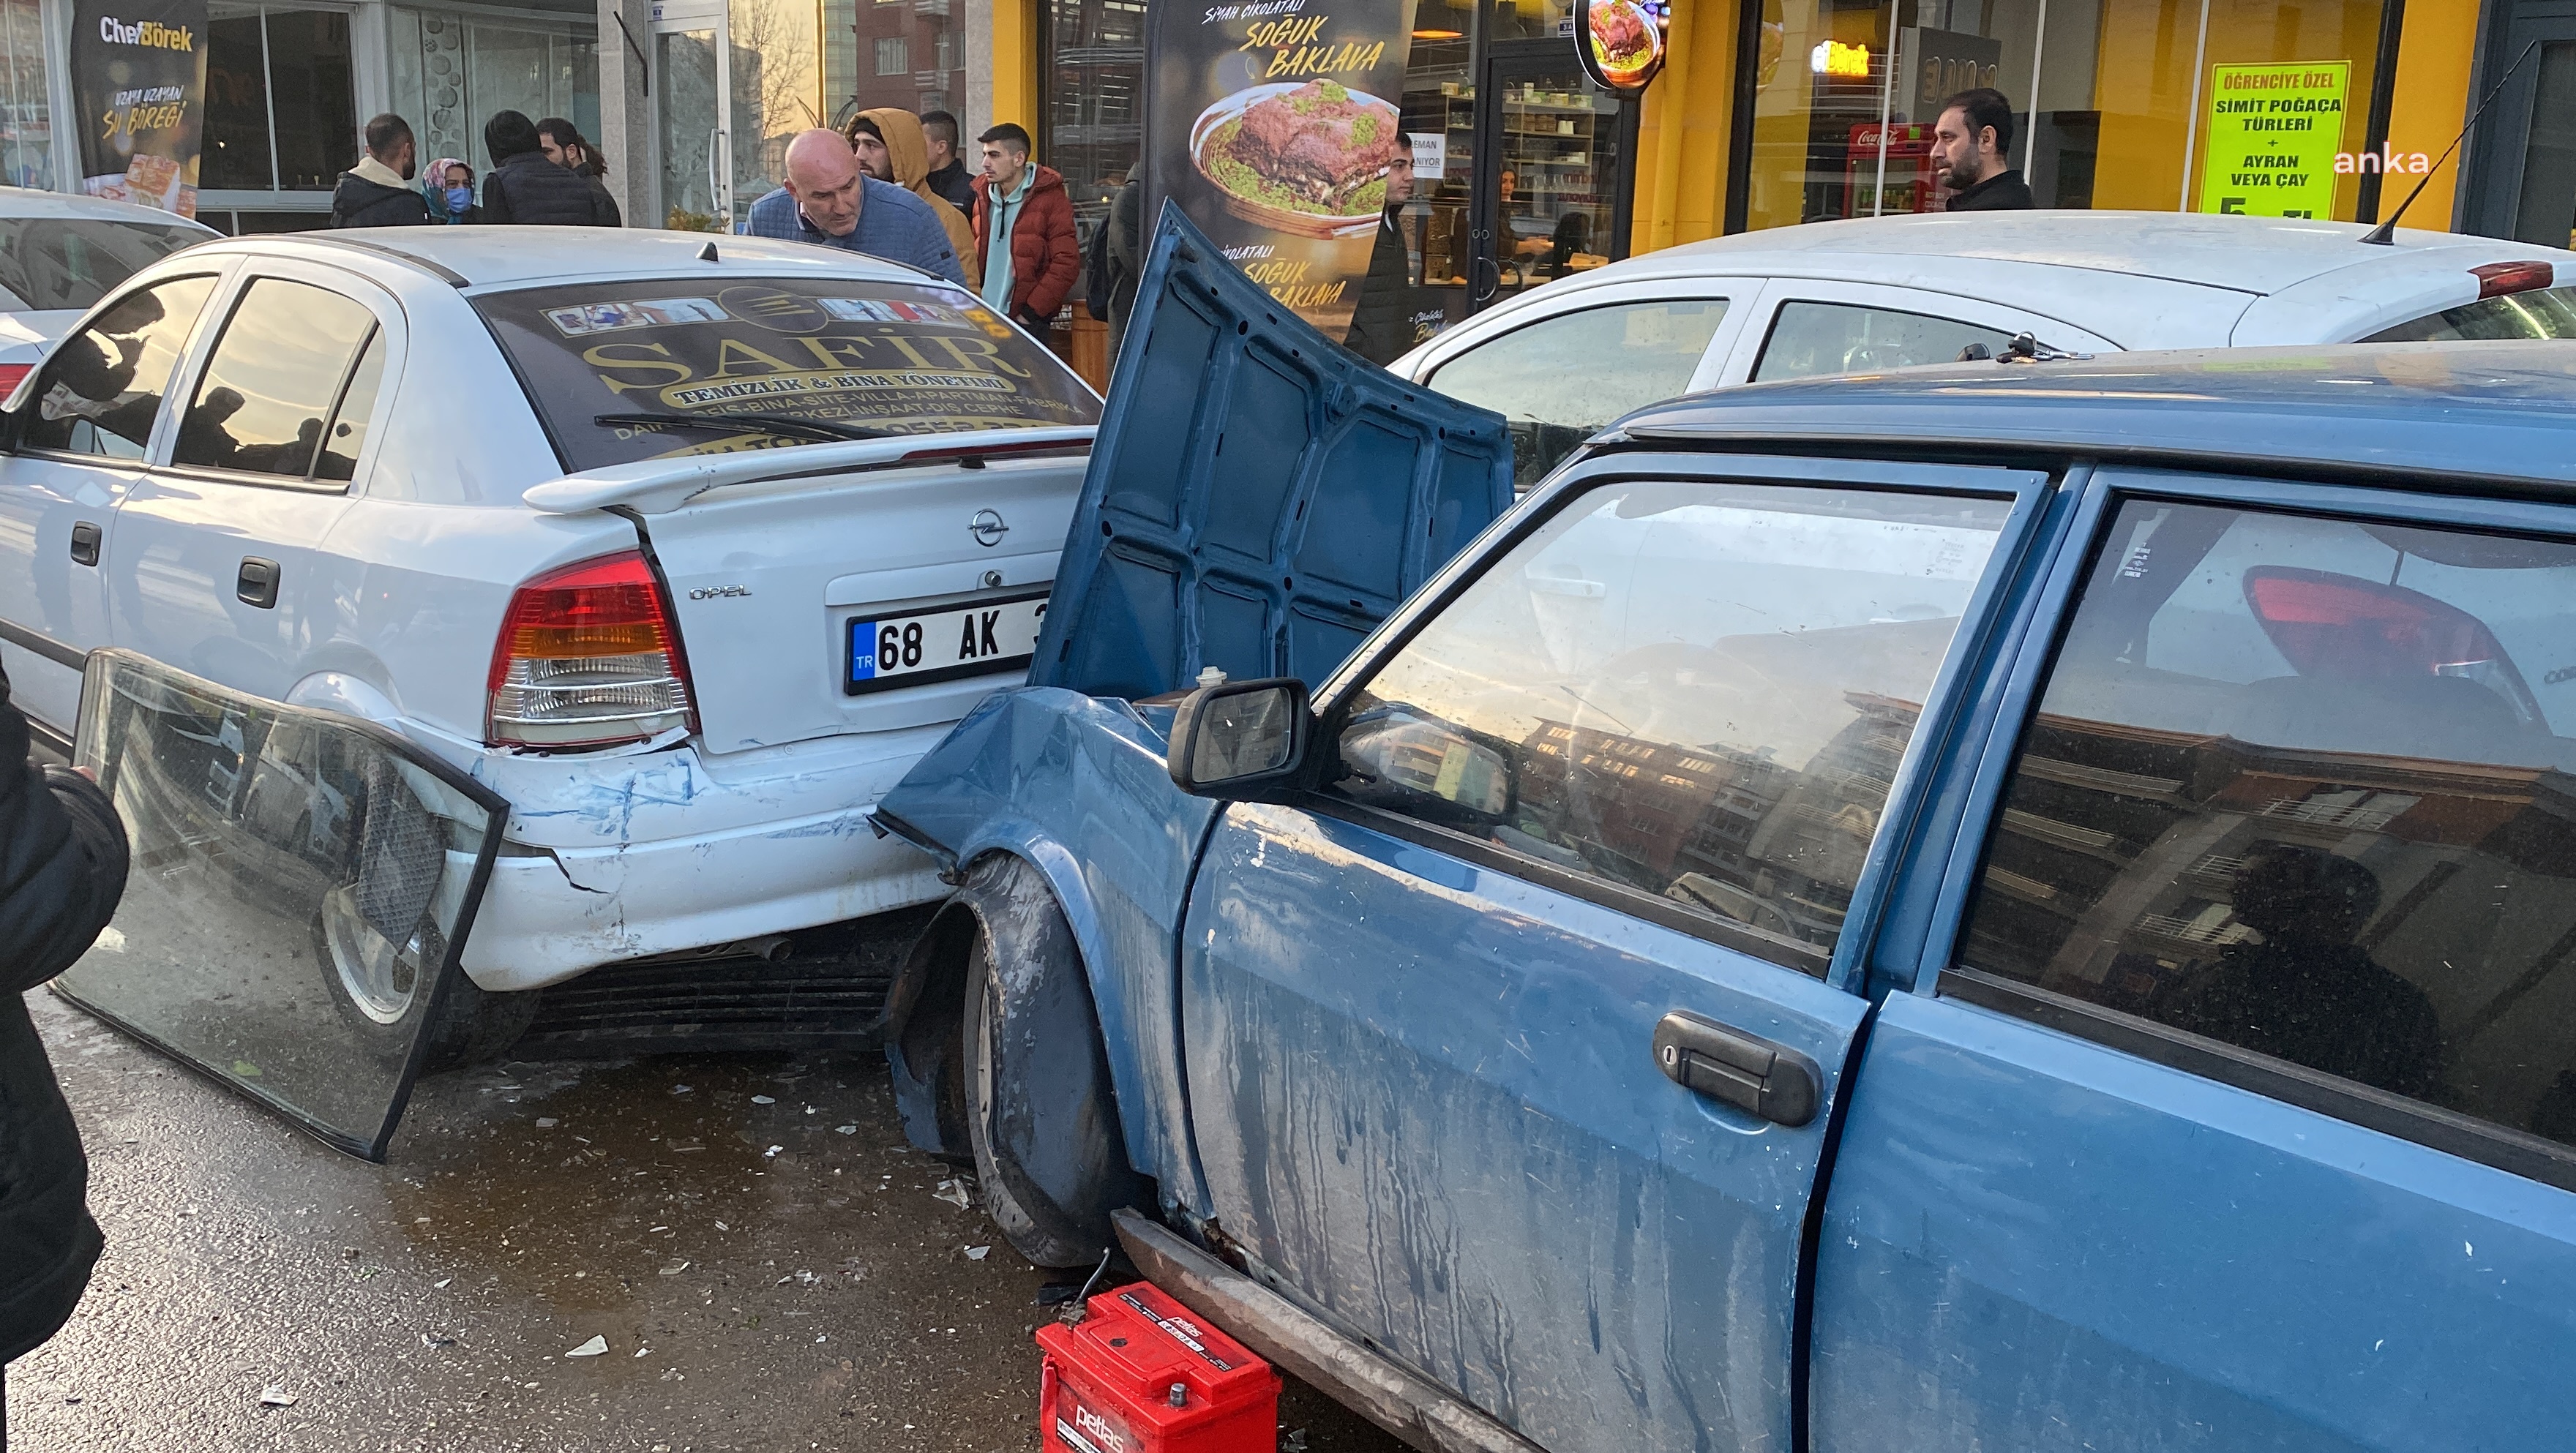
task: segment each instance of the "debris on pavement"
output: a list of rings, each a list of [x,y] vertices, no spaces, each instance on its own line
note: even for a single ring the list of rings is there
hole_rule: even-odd
[[[281,1384],[270,1384],[260,1394],[259,1401],[262,1406],[283,1408],[295,1406],[298,1400],[297,1395],[286,1391]]]
[[[757,1105],[771,1105],[776,1103],[774,1097],[763,1095],[755,1095],[750,1098],[751,1103]]]
[[[431,1331],[425,1331],[419,1334],[423,1347],[441,1347],[454,1345],[455,1339],[442,1333]]]
[[[985,1259],[991,1250],[990,1244],[964,1247],[964,1253],[969,1260],[980,1262]]]
[[[946,1201],[960,1209],[967,1209],[972,1202],[965,1178],[953,1178],[940,1182],[934,1193],[935,1198]]]
[[[603,1335],[595,1335],[587,1341],[562,1355],[569,1357],[594,1357],[602,1355],[608,1351],[608,1343]]]
[[[537,1128],[554,1128],[560,1123],[556,1117],[539,1117],[535,1122]]]
[[[688,1270],[692,1263],[688,1260],[675,1258],[664,1262],[659,1269],[659,1276],[677,1276]]]

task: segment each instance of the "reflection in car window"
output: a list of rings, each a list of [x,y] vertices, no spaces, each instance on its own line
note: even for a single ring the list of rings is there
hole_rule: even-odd
[[[201,276],[170,280],[129,295],[57,348],[30,391],[37,407],[25,426],[24,443],[29,447],[126,459],[140,459],[148,443],[161,401],[197,317],[214,288],[214,278]]]
[[[1795,301],[1781,305],[1751,378],[1757,382],[1955,362],[1968,344],[1982,344],[1998,356],[2011,335],[1997,330],[1919,313],[1834,303]]]
[[[1962,957],[1968,966],[2566,1143],[2576,1144],[2576,722],[2576,545],[2142,501],[2126,506],[2089,582],[2012,776],[2006,811],[1990,844]]]
[[[2365,342],[2399,342],[2576,338],[2576,286],[2516,293],[2485,299],[2418,318],[2371,335]]]
[[[1426,382],[1443,394],[1504,414],[1512,433],[1516,490],[1530,489],[1591,434],[1629,411],[1684,393],[1727,309],[1725,299],[1687,299],[1605,306],[1550,318],[1504,334],[1445,363]]]
[[[180,426],[171,463],[301,478],[311,476],[319,446],[359,351],[376,329],[374,314],[360,303],[322,288],[286,279],[263,277],[251,282],[223,329]]]
[[[773,415],[820,425],[896,434],[1098,423],[1098,400],[1062,362],[961,291],[937,286],[840,278],[771,279],[728,277],[700,282],[614,281],[486,293],[474,300],[516,367],[571,470],[640,460],[813,443],[809,431],[772,432],[751,420],[729,430],[701,424],[597,423],[599,414]]]
[[[0,286],[17,301],[0,300],[0,311],[88,309],[141,268],[208,237],[206,231],[193,227],[87,219],[0,218]]]
[[[385,365],[386,343],[382,329],[374,331],[344,392],[314,470],[315,479],[346,482],[353,479],[381,384]]]
[[[1730,940],[1770,960],[1821,974],[1920,707],[2010,508],[2007,501],[1715,484],[1611,486],[1582,496],[1488,569],[1358,692],[1340,739],[1338,795],[1485,838],[1498,846],[1666,899],[1735,926]]]

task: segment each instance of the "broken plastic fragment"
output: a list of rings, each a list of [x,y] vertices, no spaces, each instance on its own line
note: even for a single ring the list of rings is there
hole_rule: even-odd
[[[959,1178],[941,1181],[933,1196],[962,1209],[969,1208],[971,1198],[964,1179]]]
[[[692,1263],[685,1259],[674,1259],[664,1262],[659,1269],[659,1274],[663,1276],[676,1276],[686,1271]]]
[[[422,1332],[419,1339],[424,1347],[440,1347],[454,1345],[454,1339],[438,1332]]]
[[[845,1135],[854,1135],[858,1127],[854,1124],[847,1124],[836,1127],[836,1132]]]
[[[756,1095],[751,1098],[751,1103],[758,1105],[770,1105],[776,1103],[774,1097],[763,1095]]]
[[[558,1119],[550,1117],[539,1117],[535,1123],[538,1128],[555,1128],[559,1123]]]
[[[968,1259],[974,1261],[981,1261],[986,1258],[991,1249],[990,1245],[966,1246],[964,1252]]]
[[[603,1355],[608,1349],[608,1343],[603,1335],[596,1335],[563,1355],[567,1357],[593,1357]]]
[[[280,1384],[272,1384],[264,1388],[259,1399],[260,1405],[281,1408],[294,1406],[298,1400],[297,1395],[287,1392]]]
[[[454,1278],[450,1277],[438,1281],[433,1284],[435,1289],[443,1289],[450,1285]]]
[[[772,1144],[764,1153],[764,1158],[774,1158],[783,1152],[783,1145]]]

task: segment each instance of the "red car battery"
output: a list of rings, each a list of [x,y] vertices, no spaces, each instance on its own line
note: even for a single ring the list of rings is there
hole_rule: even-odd
[[[1045,1324],[1034,1334],[1045,1354],[1042,1372],[1042,1446],[1046,1453],[1272,1453],[1277,1443],[1277,1399],[1282,1381],[1266,1362],[1203,1322],[1151,1283],[1139,1282],[1093,1296],[1079,1325]]]

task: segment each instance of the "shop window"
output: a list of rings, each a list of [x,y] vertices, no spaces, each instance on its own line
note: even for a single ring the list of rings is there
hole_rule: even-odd
[[[1044,0],[1041,16],[1041,121],[1038,138],[1042,158],[1062,173],[1084,238],[1106,218],[1111,197],[1140,159],[1143,81],[1145,0]]]
[[[2008,162],[2024,172],[2039,206],[2198,210],[2202,166],[2209,141],[2214,67],[2264,63],[2343,63],[2347,68],[2331,142],[2309,150],[2329,166],[2336,151],[2361,153],[2379,42],[2380,0],[1764,0],[1764,41],[1754,62],[1755,120],[1744,153],[1745,226],[1754,229],[1837,218],[1939,210],[1949,191],[1928,165],[1929,133],[1941,98],[1984,84],[2002,91],[2016,109]],[[2358,173],[2337,176],[2332,215],[2350,219],[2360,197]]]
[[[2001,821],[1988,848],[1961,958],[1969,969],[2554,1141],[2576,1142],[2576,679],[2556,667],[2575,621],[2576,548],[2561,542],[2143,501],[2124,507],[2094,570],[2015,765]]]
[[[358,128],[348,14],[342,12],[274,9],[210,20],[207,30],[207,106],[200,186],[209,189],[328,192],[356,157]]]
[[[0,182],[19,187],[49,190],[53,185],[52,149],[53,138],[39,0],[0,0]]]
[[[479,180],[491,161],[482,140],[483,124],[499,110],[516,109],[534,119],[557,115],[569,120],[596,144],[600,133],[595,25],[574,21],[554,22],[537,10],[510,21],[429,10],[395,8],[387,11],[392,53],[391,108],[413,124],[421,166],[441,157],[466,161]],[[612,168],[631,159],[609,157]]]

